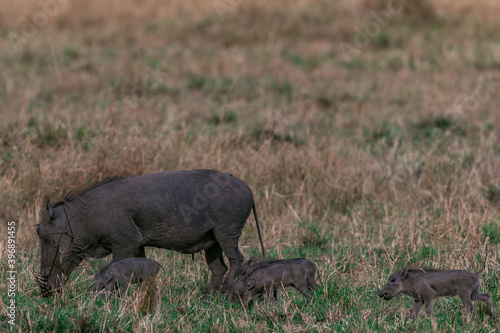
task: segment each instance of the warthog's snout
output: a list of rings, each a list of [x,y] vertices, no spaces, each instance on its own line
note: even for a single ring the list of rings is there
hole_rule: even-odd
[[[381,290],[378,294],[378,296],[386,300],[389,300],[393,298],[393,295],[389,295],[387,291],[383,290]]]

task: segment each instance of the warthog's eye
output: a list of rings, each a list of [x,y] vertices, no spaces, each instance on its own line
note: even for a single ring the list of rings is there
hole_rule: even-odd
[[[392,283],[393,283],[397,280],[395,278],[391,278],[390,281]]]
[[[246,271],[244,270],[240,272],[241,275],[245,275],[246,273]]]

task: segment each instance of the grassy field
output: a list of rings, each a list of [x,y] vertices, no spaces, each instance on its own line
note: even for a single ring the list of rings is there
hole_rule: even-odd
[[[490,255],[480,291],[490,293],[497,309],[500,300],[498,252],[500,244],[500,5],[497,0],[396,1],[391,7],[388,1],[306,0],[252,1],[250,5],[241,1],[76,0],[43,2],[4,0],[0,10],[0,177],[1,331],[99,332],[312,331],[425,331],[433,328],[424,310],[416,320],[407,320],[412,300],[403,296],[387,302],[376,297],[390,273],[411,262],[440,268],[478,270],[483,262],[485,243],[489,244]],[[203,255],[190,256],[154,248],[147,249],[147,256],[160,262],[168,271],[159,281],[161,299],[149,306],[145,295],[131,292],[125,298],[106,301],[88,292],[94,274],[109,258],[86,261],[73,273],[63,293],[44,300],[28,270],[41,264],[35,225],[41,220],[44,195],[56,200],[91,183],[115,175],[129,176],[165,170],[214,168],[238,176],[253,189],[267,253],[274,258],[306,257],[318,264],[323,282],[310,304],[295,290],[280,291],[278,302],[259,301],[250,311],[216,297],[207,301],[201,298],[210,275]],[[489,317],[484,304],[476,304],[476,317],[467,324],[459,297],[437,300],[434,312],[439,331],[493,332],[499,327]],[[16,222],[16,326],[8,324],[8,233],[9,221]],[[255,222],[249,218],[239,242],[245,257],[260,255]]]

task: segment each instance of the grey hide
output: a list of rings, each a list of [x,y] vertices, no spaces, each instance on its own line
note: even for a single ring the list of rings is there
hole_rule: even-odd
[[[298,259],[275,260],[262,261],[257,259],[250,259],[247,263],[243,264],[239,272],[237,281],[231,293],[231,303],[241,303],[246,306],[251,306],[253,300],[265,294],[276,298],[277,293],[277,288],[291,286],[300,291],[310,301],[312,295],[312,291],[317,289],[316,277],[318,270],[316,265],[312,262],[304,258],[296,258]]]
[[[428,315],[432,317],[434,304],[438,297],[447,296],[459,296],[466,310],[467,317],[469,318],[473,310],[472,300],[485,302],[488,306],[488,310],[491,316],[496,320],[496,315],[493,307],[492,300],[489,294],[483,294],[478,291],[480,286],[480,279],[478,274],[462,270],[443,270],[425,267],[406,267],[397,271],[390,276],[385,286],[377,295],[387,301],[401,293],[411,296],[414,300],[414,304],[410,313],[410,319],[415,318],[423,305],[425,305],[425,310]]]
[[[113,253],[113,261],[131,257],[144,257],[146,245],[173,250],[183,253],[195,253],[204,250],[207,263],[212,275],[205,292],[209,294],[215,292],[223,281],[222,293],[227,296],[234,281],[235,275],[244,259],[238,247],[238,241],[246,221],[253,208],[263,255],[265,255],[259,228],[252,192],[244,182],[231,175],[212,170],[162,172],[127,178],[115,178],[97,183],[77,195],[71,195],[53,205],[46,200],[46,218],[36,227],[41,243],[41,272],[34,274],[42,295],[47,297],[64,285],[68,277],[84,258],[99,258]],[[225,280],[224,275],[228,271],[222,254],[228,257],[230,268]]]
[[[129,284],[136,284],[140,287],[147,284],[155,279],[157,274],[162,267],[159,263],[145,258],[129,258],[118,261],[112,262],[98,272],[94,277],[94,283],[92,287],[92,291],[97,292],[104,292],[109,295],[116,290],[123,292],[128,288]]]

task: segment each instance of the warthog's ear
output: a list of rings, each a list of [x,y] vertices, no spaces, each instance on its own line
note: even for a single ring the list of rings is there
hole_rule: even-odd
[[[49,196],[45,197],[46,206],[46,210],[51,221],[53,219],[54,215],[54,209],[52,205],[49,200]]]
[[[406,279],[408,276],[408,268],[404,268],[402,271],[401,275],[403,279]]]
[[[254,288],[255,288],[256,282],[253,278],[252,280],[250,280],[247,284],[247,288],[250,290]]]
[[[106,283],[107,284],[113,280],[114,276],[114,275],[113,271],[109,271],[106,275],[105,277]]]
[[[258,259],[253,260],[250,264],[249,267],[255,267],[259,265],[260,265],[260,260]]]

